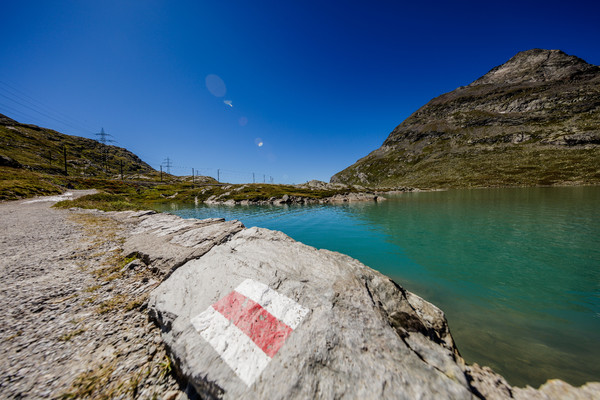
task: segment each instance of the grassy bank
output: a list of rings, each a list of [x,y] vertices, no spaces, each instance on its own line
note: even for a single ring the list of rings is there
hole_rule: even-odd
[[[158,180],[123,180],[57,175],[36,172],[28,169],[0,166],[0,200],[15,200],[24,198],[59,194],[71,189],[96,189],[102,193],[82,197],[78,200],[59,202],[56,207],[70,207],[93,208],[104,210],[147,209],[157,204],[169,202],[188,203],[203,202],[210,198],[220,201],[267,201],[271,199],[279,199],[286,195],[292,197],[301,197],[309,199],[321,199],[340,194],[344,194],[364,190],[357,188],[318,188],[303,186],[268,184],[220,184],[216,182],[192,183],[191,177],[174,177],[165,175],[165,183]]]
[[[67,200],[57,203],[54,207],[63,208],[75,207],[113,211],[151,209],[162,203],[174,202],[191,204],[204,201],[210,198],[226,201],[230,200],[239,201],[245,200],[252,201],[262,201],[281,198],[285,195],[310,199],[321,199],[340,194],[345,194],[355,190],[346,189],[328,190],[301,188],[290,185],[256,184],[244,184],[217,186],[209,185],[202,187],[192,187],[180,184],[170,184],[151,187],[138,188],[134,191],[126,187],[119,190],[114,189],[95,194],[83,196],[75,200]]]

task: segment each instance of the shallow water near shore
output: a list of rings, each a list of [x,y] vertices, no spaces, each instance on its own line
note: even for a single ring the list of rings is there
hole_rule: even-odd
[[[295,239],[312,246],[342,252],[389,276],[406,288],[440,307],[445,312],[458,348],[467,362],[490,366],[515,386],[530,385],[536,387],[552,378],[562,379],[574,385],[580,385],[588,381],[600,381],[600,202],[600,187],[562,187],[465,190],[411,193],[388,196],[387,202],[300,206],[216,206],[171,204],[162,209],[187,218],[221,217],[241,220],[247,227],[256,226],[282,231]]]

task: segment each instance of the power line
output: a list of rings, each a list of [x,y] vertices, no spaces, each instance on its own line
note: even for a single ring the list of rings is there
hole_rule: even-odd
[[[230,182],[236,181],[239,183],[260,183],[259,175],[263,174],[263,183],[275,183],[277,177],[264,173],[260,172],[244,172],[237,170],[233,170],[210,167],[201,167],[199,168],[188,165],[180,165],[174,164],[172,159],[169,158],[160,163],[155,160],[146,160],[149,164],[160,168],[166,172],[167,160],[170,167],[169,173],[177,173],[177,171],[188,171],[186,175],[188,175],[190,170],[194,169],[195,173],[195,177],[200,176],[211,176],[220,182]],[[233,181],[228,180],[233,178]]]
[[[11,116],[15,114],[17,114],[21,115],[21,116],[31,120],[35,120],[36,118],[32,116],[14,108],[1,103],[0,102],[0,107],[4,109],[10,110],[10,112]],[[5,115],[10,113],[4,112],[1,113],[5,114]]]
[[[37,110],[32,107],[22,103],[5,95],[1,93],[0,92],[0,96],[1,96],[28,109],[53,120],[62,124],[69,126],[78,130],[82,129],[64,121],[62,121],[41,111]]]
[[[54,114],[62,119],[62,123],[69,123],[77,125],[77,129],[91,133],[92,129],[87,124],[61,112],[34,98],[23,91],[11,85],[6,82],[0,80],[0,84],[1,84],[13,90],[11,90],[4,88],[4,91],[9,93],[13,96],[15,96],[18,100],[27,102],[29,104],[34,107],[39,108],[45,109],[46,112],[54,113]]]

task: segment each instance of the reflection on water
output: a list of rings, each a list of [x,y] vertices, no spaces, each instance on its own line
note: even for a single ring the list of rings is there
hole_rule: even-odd
[[[600,286],[600,187],[580,187],[576,188],[531,188],[475,190],[404,194],[391,197],[387,202],[344,205],[282,206],[201,206],[190,208],[175,205],[168,210],[184,217],[207,218],[216,216],[240,220],[247,226],[258,226],[282,231],[294,238],[307,244],[348,254],[391,277],[405,287],[437,305],[445,311],[461,354],[468,361],[490,366],[516,385],[538,385],[550,378],[560,378],[577,385],[600,378]]]

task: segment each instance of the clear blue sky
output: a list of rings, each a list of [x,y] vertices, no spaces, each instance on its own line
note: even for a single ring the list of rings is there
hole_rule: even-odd
[[[391,130],[431,98],[467,84],[521,51],[533,48],[560,49],[596,65],[600,64],[600,4],[595,1],[503,1],[499,2],[403,1],[154,1],[150,0],[56,1],[2,0],[0,31],[0,112],[20,121],[92,138],[102,127],[119,142],[157,169],[167,156],[173,161],[173,174],[189,175],[193,166],[203,174],[215,176],[220,167],[223,180],[234,182],[251,181],[253,171],[261,182],[263,174],[279,183],[298,183],[313,179],[325,180],[381,145]]]

